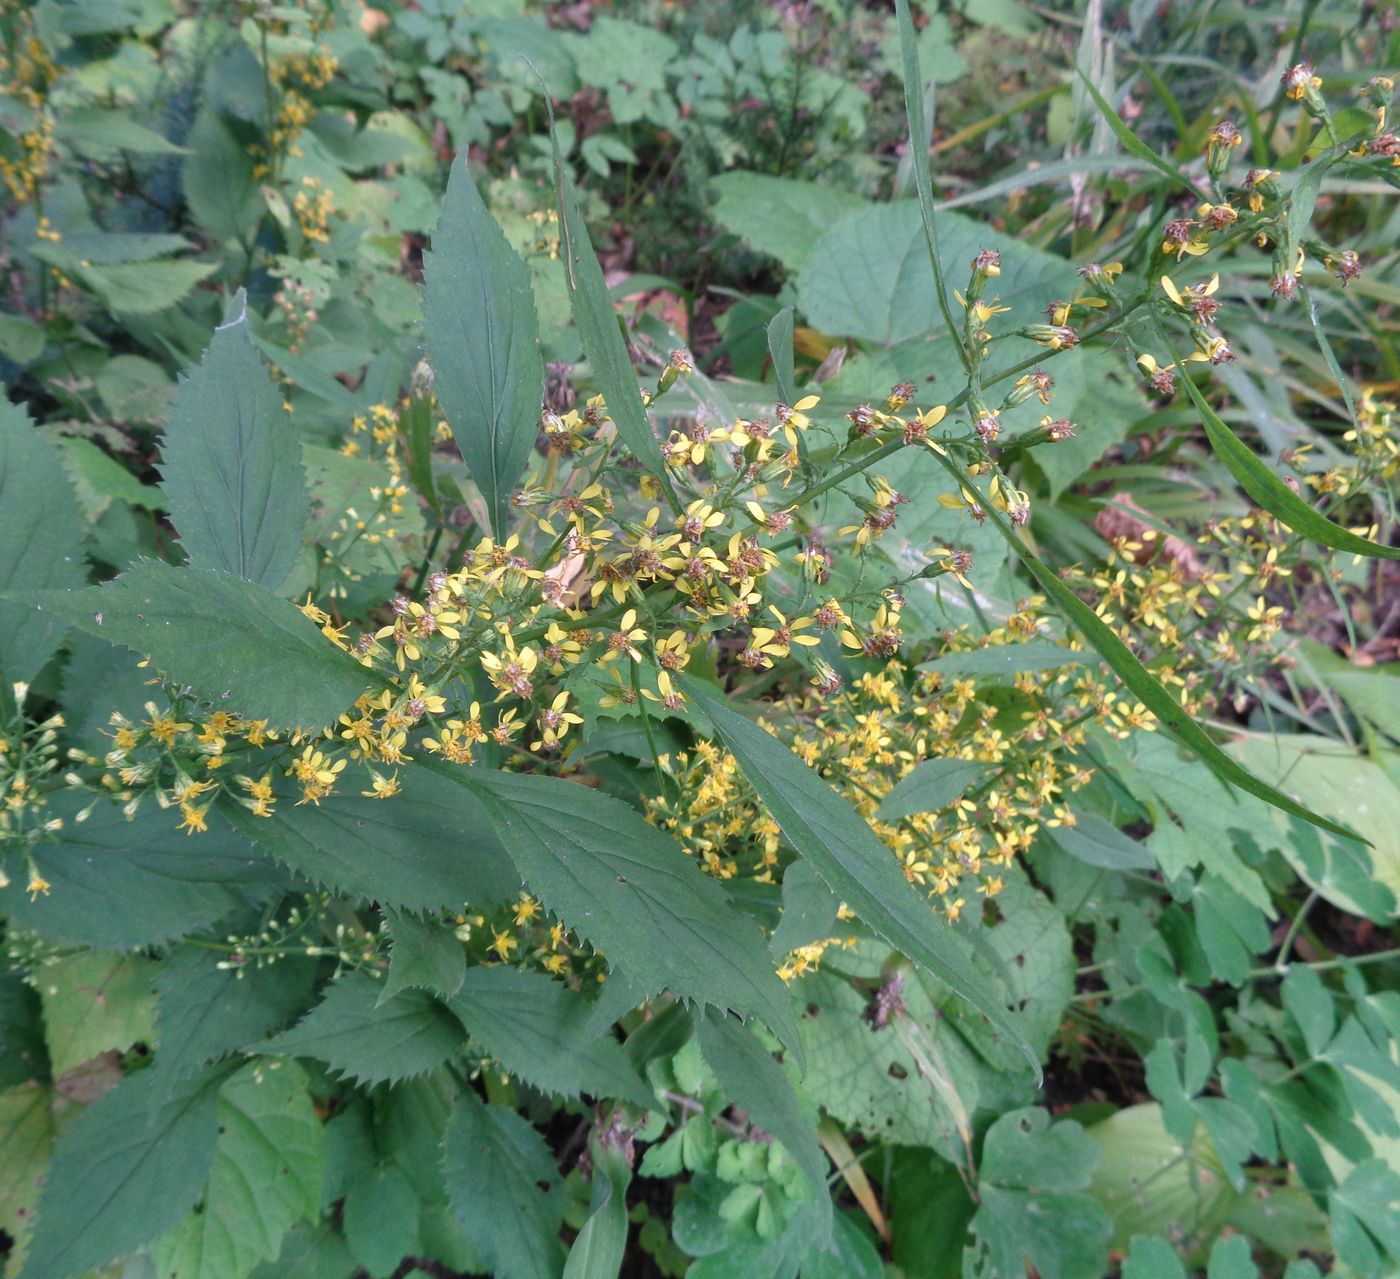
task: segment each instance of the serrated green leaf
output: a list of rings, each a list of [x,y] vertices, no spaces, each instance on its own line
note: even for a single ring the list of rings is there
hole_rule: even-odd
[[[745,241],[752,249],[778,260],[790,273],[800,269],[825,229],[846,213],[866,207],[866,200],[832,185],[740,170],[719,174],[710,184],[718,197],[709,212],[717,224]]]
[[[216,329],[200,363],[183,378],[174,393],[161,446],[162,487],[169,513],[190,563],[197,568],[223,571],[275,591],[285,580],[299,554],[309,506],[298,435],[249,337],[245,295],[238,293],[226,322]]]
[[[1018,1043],[1020,1038],[1007,1020],[1000,993],[969,965],[961,948],[939,933],[943,925],[934,919],[930,906],[906,880],[895,857],[845,799],[784,746],[697,681],[686,680],[685,692],[710,719],[716,734],[732,754],[795,850],[812,864],[834,894],[850,906],[868,927],[967,1000]],[[1026,1047],[1027,1058],[1038,1071],[1038,1062]]]
[[[260,900],[286,883],[285,875],[215,813],[210,813],[207,831],[195,838],[177,829],[175,815],[146,802],[130,820],[115,802],[99,801],[84,822],[76,817],[91,804],[91,797],[80,791],[59,791],[49,800],[48,816],[64,820],[57,839],[36,844],[31,855],[52,890],[31,901],[21,878],[0,891],[0,905],[13,925],[34,931],[44,938],[105,948],[154,945],[190,934],[238,908]]]
[[[591,1144],[593,1163],[593,1186],[588,1217],[570,1249],[562,1279],[617,1279],[624,1261],[629,1230],[626,1193],[632,1178],[632,1170],[625,1155],[615,1147],[602,1145],[596,1141]]]
[[[498,1060],[507,1071],[543,1092],[573,1098],[585,1093],[599,1099],[616,1098],[650,1109],[655,1100],[633,1070],[621,1045],[608,1034],[590,1038],[585,1032],[592,1008],[582,997],[542,973],[501,966],[477,966],[468,971],[459,991],[448,1003],[479,1047]]]
[[[229,1071],[215,1066],[182,1081],[163,1098],[157,1094],[162,1085],[149,1070],[132,1075],[87,1108],[59,1138],[45,1184],[24,1279],[70,1279],[145,1244],[179,1221],[203,1190],[213,1159],[217,1129],[218,1090]]]
[[[466,975],[466,961],[463,946],[452,929],[438,920],[385,906],[383,909],[391,940],[389,972],[378,1000],[381,1004],[408,987],[424,989],[444,999],[449,999],[459,990]]]
[[[316,805],[297,805],[288,793],[270,818],[259,818],[233,802],[222,805],[233,825],[273,857],[309,879],[347,893],[406,910],[461,909],[466,902],[482,908],[517,896],[521,879],[498,839],[490,832],[478,802],[443,774],[418,765],[400,773],[401,793],[389,802],[346,793],[332,795]]]
[[[212,1172],[201,1210],[192,1213],[158,1241],[151,1250],[158,1274],[190,1279],[236,1279],[249,1273],[260,1261],[277,1256],[285,1233],[297,1222],[317,1215],[323,1169],[323,1129],[309,1094],[305,1072],[291,1062],[271,1070],[260,1062],[246,1066],[221,1087],[218,1105],[218,1138]]]
[[[191,259],[163,259],[151,262],[82,266],[72,272],[74,280],[95,295],[114,315],[127,318],[151,315],[177,305],[203,280],[217,270],[217,263]]]
[[[1182,378],[1182,383],[1201,417],[1205,431],[1215,452],[1251,499],[1290,529],[1326,547],[1353,554],[1382,559],[1400,559],[1400,548],[1381,544],[1353,533],[1318,512],[1265,464],[1212,409],[1189,378]]]
[[[196,222],[212,239],[220,242],[232,239],[248,244],[255,224],[265,207],[253,171],[253,160],[211,105],[206,105],[197,116],[188,138],[189,152],[182,163],[182,191]]]
[[[703,874],[674,842],[621,801],[561,779],[460,767],[449,775],[480,799],[487,823],[508,850],[531,892],[583,939],[597,946],[608,959],[649,994],[666,988],[679,996],[762,1019],[789,1046],[797,1040],[787,992],[777,977],[758,926],[731,908],[719,883]]]
[[[156,964],[143,956],[100,951],[89,951],[60,958],[43,969],[40,985],[47,1039],[54,1076],[60,1076],[108,1050],[124,1051],[139,1041],[149,1042],[154,1036],[155,1002],[152,983]]]
[[[137,155],[172,155],[185,153],[187,149],[176,145],[160,134],[137,123],[124,111],[88,107],[63,112],[59,119],[58,133],[60,138],[83,154],[108,154],[122,151]]]
[[[36,614],[29,599],[33,591],[47,588],[70,589],[86,581],[86,567],[82,551],[83,527],[74,495],[53,440],[34,426],[24,408],[10,402],[0,384],[0,509],[5,513],[0,522],[0,688],[0,703],[8,699],[12,683],[31,680],[61,643],[64,628],[58,619]]]
[[[499,1279],[559,1279],[565,1252],[558,1238],[563,1208],[553,1156],[537,1131],[514,1111],[504,1106],[483,1104],[470,1091],[460,1097],[443,1139],[443,1171],[452,1210],[467,1236]]]
[[[173,1080],[287,1025],[310,1003],[317,964],[316,959],[282,956],[277,963],[251,973],[227,964],[219,952],[182,946],[161,962],[154,983],[157,1002],[156,1025],[156,1069]]]
[[[543,362],[529,269],[509,243],[487,209],[468,170],[465,153],[453,164],[431,251],[424,255],[423,313],[425,334],[435,377],[434,387],[470,474],[485,498],[492,534],[503,542],[510,527],[511,497],[535,447],[543,389]]]
[[[375,1279],[385,1279],[396,1270],[402,1258],[412,1250],[417,1240],[421,1203],[412,1183],[401,1169],[392,1165],[379,1165],[367,1169],[346,1194],[343,1207],[345,1236],[356,1261]]]
[[[876,816],[883,821],[892,821],[918,813],[935,813],[960,797],[965,791],[992,771],[990,765],[953,758],[936,758],[921,761],[891,789],[879,806]]]
[[[797,1096],[785,1072],[751,1030],[735,1019],[715,1015],[699,1020],[698,1032],[701,1051],[727,1097],[745,1110],[752,1120],[782,1143],[813,1189],[821,1248],[830,1240],[833,1222],[831,1199],[826,1183],[828,1163],[817,1138],[815,1124],[803,1112]]]
[[[1155,716],[1170,735],[1201,759],[1218,777],[1290,814],[1343,837],[1368,844],[1347,827],[1320,816],[1273,787],[1262,782],[1223,751],[1143,665],[1116,633],[1022,542],[1003,514],[978,493],[974,482],[961,474],[953,463],[946,463],[946,467],[974,496],[1023,564],[1069,621],[1099,653],[1122,682]]]
[[[561,254],[564,260],[566,281],[579,339],[621,443],[656,478],[673,509],[679,510],[679,503],[639,393],[635,371],[578,203],[578,198],[564,164],[557,137],[553,138],[555,182],[560,212]]]
[[[330,724],[362,694],[374,678],[353,657],[332,645],[296,607],[259,585],[222,572],[173,566],[155,561],[138,561],[113,581],[72,593],[45,592],[30,607],[36,616],[54,615],[97,637],[150,656],[154,665],[210,702],[280,729]]]
[[[420,1075],[441,1065],[464,1047],[464,1037],[457,1019],[428,993],[409,989],[382,1005],[377,1004],[381,986],[362,970],[354,970],[332,983],[319,1004],[292,1028],[249,1050],[268,1055],[306,1057],[322,1061],[342,1076],[364,1084],[396,1082]]]

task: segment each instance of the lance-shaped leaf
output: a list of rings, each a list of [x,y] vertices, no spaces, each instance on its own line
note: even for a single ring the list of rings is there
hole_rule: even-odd
[[[173,1225],[190,1209],[203,1187],[214,1155],[219,1085],[229,1072],[216,1066],[192,1076],[167,1091],[154,1070],[133,1074],[82,1112],[60,1138],[39,1205],[38,1222],[24,1271],[25,1279],[71,1279],[143,1245]]]
[[[1017,556],[1074,627],[1079,630],[1129,690],[1149,709],[1169,734],[1203,761],[1217,776],[1277,808],[1332,833],[1369,845],[1365,840],[1345,826],[1318,815],[1279,790],[1263,782],[1224,752],[1140,661],[1109,626],[1056,575],[1024,545],[1003,513],[981,494],[974,483],[949,460],[940,461],[977,502]]]
[[[514,860],[527,886],[553,913],[649,994],[666,989],[681,997],[762,1019],[790,1047],[798,1042],[789,999],[775,971],[758,925],[734,909],[717,881],[705,875],[675,842],[621,801],[563,779],[461,767],[450,774],[479,799],[484,818]]]
[[[536,441],[543,388],[543,366],[530,273],[486,208],[468,170],[465,154],[454,163],[430,252],[425,254],[423,302],[425,334],[435,379],[434,387],[471,476],[483,494],[495,538],[504,539],[508,526],[512,496]]]
[[[309,503],[301,460],[301,442],[249,337],[245,297],[238,294],[227,322],[217,328],[200,364],[191,370],[175,391],[162,444],[162,486],[172,521],[192,566],[221,570],[275,591],[286,578],[299,554]]]
[[[700,1050],[729,1098],[743,1108],[753,1121],[780,1141],[803,1172],[814,1192],[823,1245],[829,1239],[833,1220],[831,1199],[826,1186],[827,1161],[817,1137],[815,1123],[803,1115],[800,1104],[786,1073],[752,1031],[732,1018],[708,1017],[699,1022]]]
[[[1386,559],[1400,559],[1400,549],[1364,538],[1335,523],[1314,509],[1305,499],[1295,492],[1216,414],[1189,378],[1182,378],[1182,382],[1199,413],[1212,448],[1242,488],[1256,503],[1290,529],[1324,546],[1358,555]]]
[[[81,585],[87,576],[81,549],[83,528],[74,494],[54,442],[34,427],[25,409],[7,399],[0,385],[0,525],[0,597],[0,626],[0,687],[6,690],[0,698],[8,698],[11,684],[31,680],[58,647],[64,630],[60,619],[35,613],[29,600],[33,591],[47,588],[68,589]]]
[[[896,858],[846,800],[792,752],[699,681],[685,680],[685,693],[708,716],[716,734],[735,759],[793,848],[811,864],[835,894],[849,905],[873,932],[924,968],[982,1012],[1022,1048],[1034,1068],[1039,1064],[1005,1017],[1004,996],[967,962],[962,948],[941,932],[947,926],[936,920],[928,902],[907,882]]]
[[[354,658],[328,641],[293,604],[277,597],[267,588],[224,572],[172,566],[158,561],[138,561],[119,577],[102,585],[75,592],[43,592],[31,607],[41,614],[50,613],[101,639],[150,656],[153,665],[206,700],[276,728],[317,727],[331,723],[362,694],[373,678]]]
[[[563,1274],[563,1279],[617,1279],[625,1259],[629,1228],[626,1193],[632,1177],[631,1167],[624,1152],[617,1147],[594,1141],[591,1145],[593,1186],[588,1217],[571,1247]]]
[[[570,178],[568,174],[551,124],[562,250],[568,291],[579,339],[622,443],[656,479],[675,510],[680,510],[662,455],[641,399],[631,359]]]

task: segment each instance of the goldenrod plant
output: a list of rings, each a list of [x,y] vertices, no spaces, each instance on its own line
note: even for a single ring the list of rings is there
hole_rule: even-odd
[[[1400,907],[1396,445],[1394,13],[1300,3],[1228,14],[1102,5],[823,6],[820,14],[584,5],[0,3],[0,249],[11,311],[0,318],[0,575],[0,1242],[11,1279],[472,1276],[512,1279],[808,1279],[1388,1277],[1400,1264]]]

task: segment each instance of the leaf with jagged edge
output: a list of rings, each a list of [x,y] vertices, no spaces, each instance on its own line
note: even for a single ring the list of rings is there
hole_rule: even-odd
[[[377,1002],[381,986],[365,972],[358,970],[341,977],[328,988],[321,1002],[292,1028],[248,1050],[259,1054],[310,1058],[323,1062],[339,1075],[365,1085],[397,1082],[429,1072],[447,1061],[463,1047],[466,1039],[460,1024],[448,1009],[423,990],[406,990],[380,1006]]]
[[[287,1231],[299,1221],[317,1216],[323,1169],[323,1128],[309,1093],[306,1073],[294,1063],[258,1063],[247,1064],[221,1088],[218,1109],[219,1133],[212,1172],[202,1205],[156,1242],[151,1251],[159,1275],[178,1275],[180,1279],[239,1279],[263,1260],[276,1256]]]

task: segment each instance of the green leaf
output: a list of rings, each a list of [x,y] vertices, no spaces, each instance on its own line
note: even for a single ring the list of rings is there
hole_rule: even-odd
[[[168,510],[190,563],[197,568],[223,571],[275,591],[286,578],[299,554],[309,505],[297,433],[249,337],[245,297],[240,291],[224,324],[216,329],[202,359],[179,384],[172,399],[168,424],[161,442],[161,475]]]
[[[768,349],[773,368],[778,397],[781,402],[790,405],[795,402],[795,372],[793,339],[794,309],[790,306],[781,309],[768,324],[766,331]]]
[[[626,1200],[626,1192],[632,1177],[631,1168],[622,1150],[595,1141],[591,1145],[593,1161],[593,1187],[588,1217],[571,1247],[563,1273],[563,1279],[617,1279],[625,1259],[629,1228]]]
[[[197,225],[216,241],[236,240],[249,245],[256,224],[265,207],[253,174],[253,162],[247,151],[211,107],[206,106],[199,112],[188,138],[189,152],[183,161],[182,172],[183,193]]]
[[[1191,193],[1197,201],[1206,201],[1207,196],[1174,166],[1166,161],[1136,136],[1084,72],[1080,69],[1080,78],[1110,129],[1126,151],[1166,177],[1175,185],[1179,185]]]
[[[986,511],[989,518],[1049,597],[1103,658],[1125,686],[1154,714],[1166,732],[1201,759],[1218,777],[1286,812],[1321,828],[1350,839],[1360,839],[1350,828],[1317,815],[1279,790],[1264,783],[1226,754],[1149,672],[1116,633],[1020,540],[1003,514],[978,493],[973,480],[957,475]],[[957,467],[948,462],[947,466],[956,476]]]
[[[186,1076],[205,1064],[252,1043],[291,1022],[311,999],[318,961],[311,957],[282,956],[277,963],[251,973],[227,964],[220,952],[181,946],[159,965],[154,983],[157,1000],[156,1025],[157,1044],[156,1069],[170,1079]]]
[[[421,1202],[412,1182],[401,1169],[392,1165],[377,1165],[365,1171],[346,1194],[343,1205],[345,1237],[356,1260],[367,1270],[373,1279],[387,1279],[417,1242]]]
[[[790,273],[800,270],[825,229],[845,214],[868,206],[865,200],[838,187],[813,182],[738,170],[715,176],[710,185],[718,197],[710,212],[715,222],[746,242],[755,251],[777,259]]]
[[[1356,1165],[1329,1197],[1333,1237],[1338,1259],[1368,1279],[1376,1279],[1391,1274],[1400,1258],[1400,1174],[1382,1159],[1372,1158]]]
[[[51,892],[30,901],[21,878],[0,892],[0,904],[12,925],[34,931],[44,938],[105,948],[154,945],[181,937],[206,926],[234,910],[260,900],[285,882],[284,875],[215,813],[210,813],[207,831],[195,838],[177,829],[175,816],[148,802],[129,820],[115,802],[99,801],[84,822],[76,818],[93,801],[81,791],[59,791],[50,799],[47,816],[64,820],[57,839],[34,844],[32,855],[41,875],[52,885]]]
[[[72,482],[86,518],[96,520],[108,509],[114,499],[147,510],[157,510],[163,505],[159,490],[141,483],[123,466],[91,441],[80,437],[59,437],[65,468]]]
[[[0,386],[0,509],[5,513],[0,522],[0,688],[0,704],[9,699],[10,684],[31,681],[58,647],[65,630],[57,619],[34,612],[31,593],[46,588],[72,589],[87,580],[82,550],[83,527],[74,495],[53,440],[33,426],[25,409],[9,401]]]
[[[1240,1234],[1216,1241],[1211,1250],[1207,1271],[1207,1279],[1258,1279],[1259,1271],[1253,1260],[1252,1250],[1249,1241]]]
[[[1202,418],[1204,428],[1214,451],[1251,499],[1290,529],[1324,546],[1357,555],[1386,559],[1400,559],[1400,547],[1388,546],[1354,534],[1318,512],[1265,464],[1263,460],[1238,437],[1207,403],[1190,378],[1183,378],[1182,383]]]
[[[323,1127],[313,1105],[305,1072],[291,1062],[271,1070],[261,1063],[248,1064],[219,1090],[218,1137],[212,1173],[201,1209],[187,1216],[151,1249],[158,1273],[188,1279],[235,1279],[250,1272],[261,1261],[277,1256],[284,1236],[296,1222],[318,1215],[323,1167]]]
[[[520,775],[478,768],[458,768],[450,775],[480,799],[487,826],[504,843],[531,892],[583,939],[598,947],[611,963],[651,994],[665,988],[680,996],[761,1019],[790,1046],[797,1039],[787,993],[775,972],[758,926],[734,910],[717,881],[703,874],[674,842],[622,802],[575,783],[538,775]]]
[[[564,260],[567,286],[579,339],[620,441],[657,481],[674,510],[680,509],[656,438],[641,399],[634,368],[595,253],[552,127],[556,189],[560,212],[561,253]]]
[[[629,1101],[649,1110],[656,1102],[632,1068],[621,1045],[609,1034],[590,1037],[585,1030],[593,1006],[579,995],[542,973],[502,966],[477,966],[467,971],[463,984],[449,1005],[480,1048],[497,1059],[506,1070],[542,1092],[575,1098],[584,1092],[598,1099],[613,1098]]]
[[[804,1114],[787,1074],[751,1030],[735,1019],[717,1016],[700,1019],[698,1029],[701,1050],[727,1097],[746,1111],[752,1120],[780,1141],[804,1175],[813,1191],[823,1247],[832,1232],[832,1206],[826,1183],[828,1163],[817,1138],[814,1121]]]
[[[937,672],[947,678],[985,675],[1010,677],[1023,672],[1034,672],[1082,664],[1085,656],[1051,640],[1034,639],[1023,642],[998,645],[949,654],[919,665],[918,670]]]
[[[1148,848],[1142,843],[1129,837],[1110,822],[1095,813],[1077,814],[1075,826],[1063,825],[1044,831],[1045,836],[1061,850],[1080,861],[1099,868],[1119,871],[1156,869],[1158,863]]]
[[[498,1279],[559,1279],[565,1252],[558,1238],[563,1208],[553,1156],[538,1132],[514,1111],[504,1106],[482,1104],[471,1091],[461,1095],[443,1140],[443,1170],[451,1207],[464,1232]]]
[[[955,758],[935,758],[921,761],[891,789],[879,806],[876,815],[882,821],[890,822],[919,813],[935,813],[955,801],[969,788],[993,771],[989,765]]]
[[[52,1148],[54,1123],[53,1095],[48,1088],[34,1083],[0,1092],[0,1227],[14,1240],[7,1258],[7,1273],[15,1273],[21,1267]]]
[[[137,155],[172,155],[185,153],[186,149],[176,145],[160,134],[135,122],[125,111],[87,107],[63,112],[59,119],[58,136],[81,154],[109,155],[113,152],[127,152]]]
[[[252,719],[266,719],[272,728],[318,727],[330,724],[363,693],[373,678],[353,657],[332,645],[296,607],[261,586],[218,571],[176,567],[143,559],[110,582],[78,592],[44,592],[31,608],[36,615],[54,615],[97,637],[150,656],[154,665],[176,682],[189,685],[204,699]]]
[[[75,281],[92,293],[118,317],[140,317],[154,314],[174,306],[183,300],[197,284],[217,270],[217,263],[192,259],[164,259],[150,262],[84,266],[76,268],[72,274]]]
[[[782,881],[782,913],[769,941],[770,953],[780,961],[794,949],[831,936],[835,933],[840,902],[809,862],[798,858],[785,868]]]
[[[464,1043],[461,1027],[449,1010],[424,991],[407,990],[380,1006],[377,1001],[381,986],[362,970],[354,970],[332,983],[321,1002],[293,1027],[250,1050],[273,1056],[309,1057],[324,1062],[340,1075],[363,1084],[395,1083],[435,1069],[457,1053]]]
[[[155,1001],[151,986],[155,962],[142,956],[100,951],[89,951],[61,958],[43,969],[41,985],[46,1033],[53,1073],[56,1078],[108,1050],[124,1051],[139,1041],[151,1042],[154,1030]]]
[[[930,906],[906,880],[895,857],[843,797],[771,735],[728,707],[724,700],[697,681],[686,680],[685,691],[709,717],[718,737],[733,755],[793,848],[813,865],[835,895],[848,904],[873,931],[971,1003],[1016,1041],[1000,997],[968,963],[960,947],[939,932],[943,925],[934,919]],[[1027,1059],[1038,1069],[1038,1063],[1026,1048]]]
[[[217,1129],[218,1087],[229,1072],[214,1067],[181,1082],[164,1097],[158,1095],[162,1084],[149,1070],[132,1075],[87,1108],[59,1138],[40,1202],[38,1220],[24,1273],[25,1279],[70,1279],[147,1243],[180,1220],[202,1191],[213,1159]]]
[[[258,818],[237,803],[227,802],[222,806],[232,824],[272,856],[314,882],[393,907],[409,910],[461,909],[466,902],[481,907],[508,900],[519,894],[520,878],[499,840],[489,831],[480,805],[444,774],[419,765],[400,772],[400,794],[388,802],[353,794],[335,794],[314,805],[298,805],[285,793],[271,817]]]
[[[1052,1127],[1045,1111],[1029,1109],[1005,1113],[989,1128],[984,1143],[979,1186],[980,1204],[971,1226],[985,1250],[991,1274],[1011,1276],[1026,1272],[1028,1261],[1039,1275],[1068,1279],[1101,1279],[1113,1225],[1104,1209],[1090,1196],[1071,1192],[1087,1187],[1100,1154],[1078,1123],[1063,1120]]]
[[[530,271],[509,243],[481,199],[463,155],[453,164],[431,251],[424,255],[423,313],[425,334],[435,378],[434,387],[470,474],[484,496],[494,537],[503,542],[510,527],[512,495],[532,454],[537,437],[544,378]]]
[[[423,918],[414,913],[384,906],[383,911],[391,939],[389,972],[378,1000],[381,1004],[406,988],[422,988],[444,999],[450,999],[460,988],[466,974],[465,952],[453,929],[434,918]]]
[[[1187,1279],[1178,1254],[1164,1238],[1138,1235],[1132,1238],[1129,1255],[1123,1265],[1122,1279]]]

